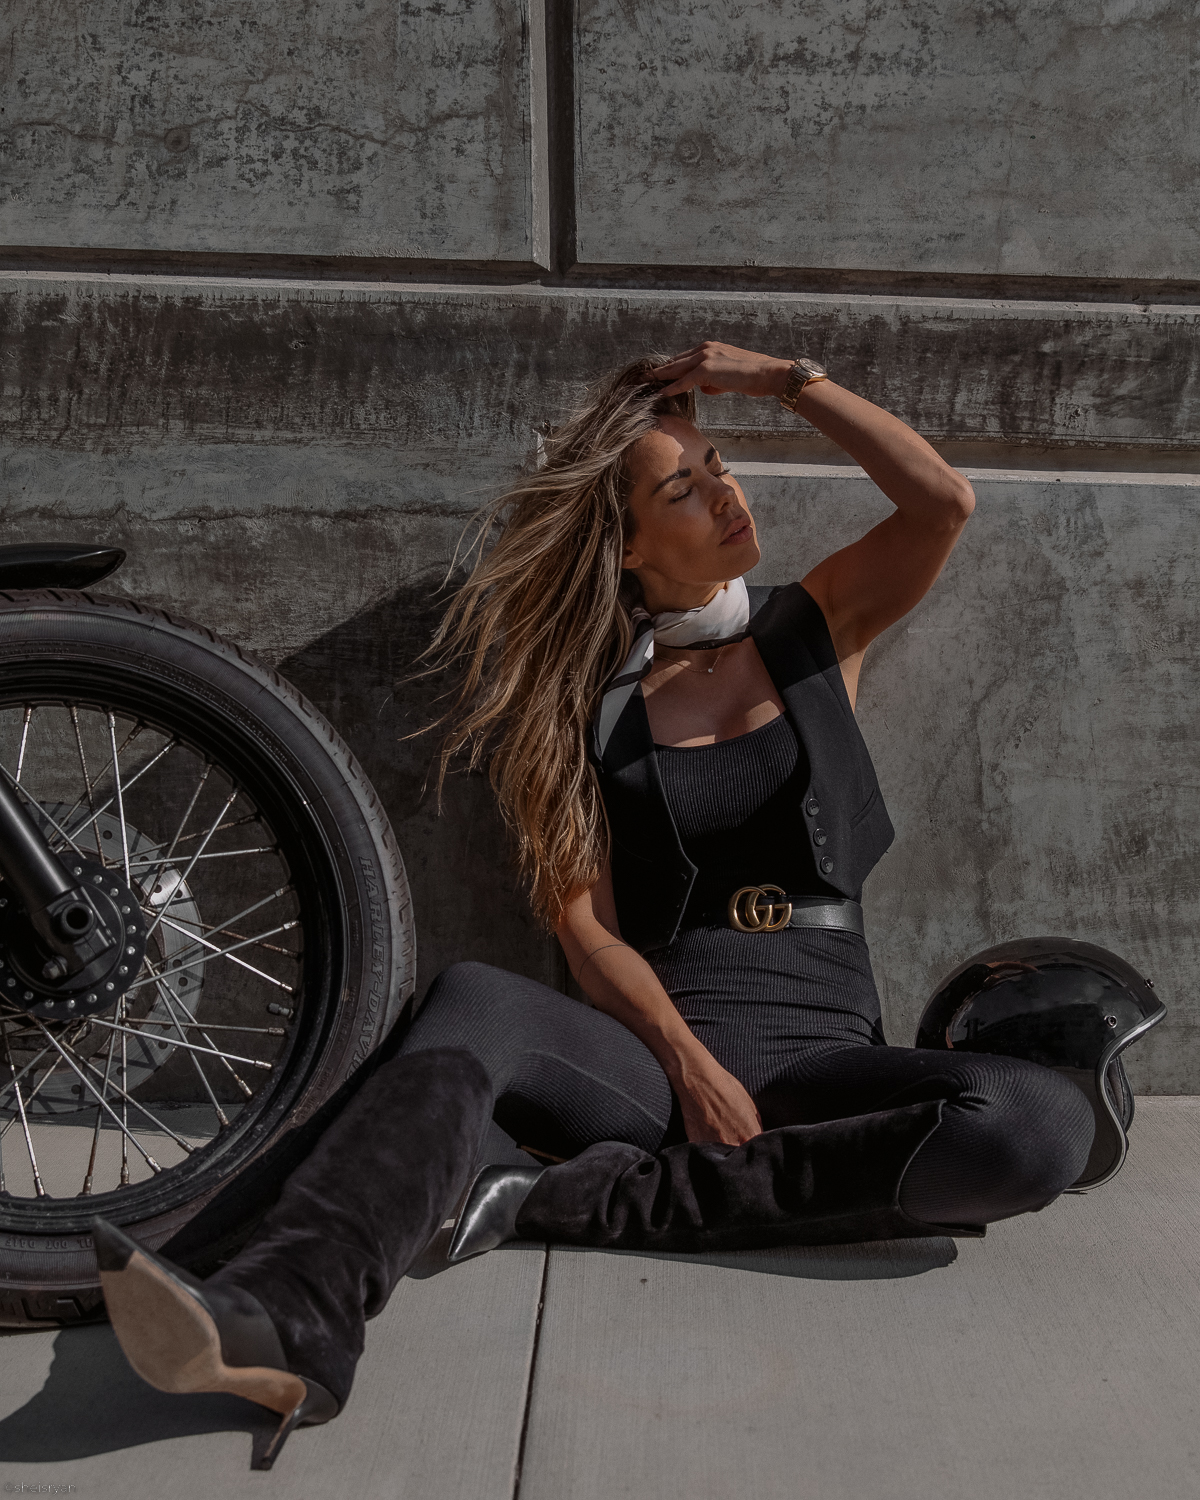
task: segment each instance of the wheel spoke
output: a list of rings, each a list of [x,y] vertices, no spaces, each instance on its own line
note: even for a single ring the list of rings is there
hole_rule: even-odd
[[[25,1065],[15,1079],[11,1079],[0,1087],[0,1098],[2,1098],[5,1092],[34,1068],[37,1064],[51,1049],[47,1046],[42,1049],[33,1060]],[[0,1130],[0,1138],[12,1122],[11,1118]]]
[[[166,854],[159,860],[151,860],[147,863],[156,868],[156,872],[146,884],[152,886],[157,877],[157,872],[170,862],[179,841],[204,788],[212,769],[212,763],[206,763],[195,790],[180,822]]]
[[[6,1057],[10,1072],[13,1076],[13,1085],[30,1162],[36,1197],[47,1196],[39,1171],[20,1087],[16,1080],[16,1072],[12,1059],[9,1045],[7,1027],[4,1026],[4,1044]]]
[[[244,960],[227,954],[232,962],[261,978],[272,985],[285,990],[290,994],[294,992],[294,987],[290,986]],[[213,956],[220,953],[218,946],[203,936],[189,934],[183,927],[164,916],[162,924],[193,938],[194,943],[213,950]],[[287,953],[287,950],[272,945],[260,944],[264,947],[269,947],[278,952]],[[172,968],[169,973],[175,973],[177,968]]]
[[[274,936],[299,925],[297,919],[292,919],[264,933],[245,939],[226,948],[177,964],[169,971],[171,976],[184,971],[203,966],[219,958],[227,957],[234,952],[260,942],[264,938]],[[158,975],[138,981],[129,987],[128,994],[156,982]]]
[[[218,833],[259,821],[259,813],[250,813],[222,824],[216,829]],[[160,843],[144,842],[137,852],[144,856],[153,856],[166,847],[165,841]],[[202,835],[198,832],[184,835],[176,840],[176,846],[186,843]],[[131,781],[126,784],[127,788],[132,785]]]
[[[94,785],[90,776],[82,739],[77,706],[71,705],[70,712],[79,759],[85,787],[85,792],[89,809],[92,815],[90,822],[94,829],[98,858],[103,864],[103,851],[100,831],[96,822],[96,813],[94,795]],[[76,830],[78,836],[83,830]],[[70,814],[65,821],[69,822]],[[79,805],[77,800],[75,807]]]
[[[112,762],[112,772],[114,780],[117,815],[120,828],[124,870],[126,882],[130,883],[130,866],[127,828],[124,813],[124,805],[116,737],[115,718],[111,710],[107,714]]]
[[[286,1028],[279,1027],[258,1027],[191,1021],[182,1023],[187,1029],[198,1029],[203,1028],[205,1033],[209,1031],[233,1032],[276,1036],[287,1036]],[[137,1027],[142,1028],[147,1026],[172,1027],[181,1023],[158,1020],[147,1017],[137,1020]],[[182,1004],[178,996],[172,996],[176,1002]]]
[[[128,1082],[127,1036],[122,1032],[120,1040],[122,1102],[121,1109],[121,1153],[120,1186],[128,1186],[130,1179],[128,1153],[128,1110],[125,1092]],[[119,1021],[125,1020],[127,1001],[123,995],[116,1012]]]
[[[221,1055],[222,1064],[242,1093],[248,1099],[253,1097],[254,1091],[240,1076],[226,1057]],[[201,1037],[215,1049],[215,1044],[211,1040],[206,1029],[202,1029],[194,1014],[180,996],[175,996],[176,1002],[189,1022],[201,1031]]]
[[[202,922],[197,924],[204,935],[210,938],[229,932],[232,924],[240,921],[287,893],[291,886],[284,886],[232,916],[216,927],[205,926]],[[198,937],[198,933],[193,932],[191,926],[186,918],[179,916],[168,921],[189,936]],[[240,939],[244,934],[233,932],[229,934]]]
[[[26,705],[24,713],[21,736],[19,746],[16,773],[14,782],[19,785],[22,773],[26,751],[29,729],[34,709],[32,705]]]
[[[195,855],[188,868],[189,873],[195,862],[201,859],[216,859],[247,855],[251,855],[276,852],[276,845],[267,845],[242,849],[223,851],[216,851]],[[143,861],[133,861],[130,867],[136,869],[157,864],[161,866],[169,862],[169,857],[165,857],[161,860],[150,859]]]
[[[174,1039],[167,1044],[172,1047],[180,1047],[199,1054],[235,1061],[269,1071],[275,1067],[273,1063],[226,1053],[215,1048],[215,1044],[206,1049],[184,1040]],[[144,1034],[134,1028],[122,1027],[114,1023],[92,1018],[94,1024],[122,1032],[128,1036],[144,1038]]]
[[[101,1131],[102,1113],[97,1109],[89,1160],[84,1181],[80,1195],[91,1195],[93,1180]],[[110,1034],[107,1050],[105,1069],[102,1085],[102,1093],[107,1097],[115,1044],[117,1039],[115,1034]]]
[[[120,748],[122,753],[141,735],[145,727],[141,724],[136,724],[126,737]],[[69,823],[71,816],[80,809],[85,797],[78,797],[64,818],[64,822]],[[98,812],[103,812],[106,808],[101,808]]]
[[[125,1103],[140,1111],[158,1130],[172,1138],[189,1155],[196,1149],[150,1111],[144,1104],[127,1095],[114,1084],[113,1086]],[[92,1073],[98,1072],[89,1060],[83,1058],[82,1063],[87,1072]],[[93,1087],[93,1091],[98,1099],[104,1098]]]
[[[52,1063],[29,1091],[25,1099],[26,1111],[36,1101],[43,1088],[55,1075],[56,1065]],[[68,1045],[74,1046],[87,1027],[80,1025],[66,1039]],[[19,1077],[26,1072],[52,1049],[44,1047],[31,1064],[26,1065]],[[14,1119],[10,1118],[0,1130],[0,1140],[12,1124]]]
[[[41,1022],[35,1018],[36,1024],[83,1084],[96,1098],[101,1108],[107,1112],[122,1132],[123,1139],[131,1142],[155,1174],[159,1173],[162,1169],[152,1156],[145,1150],[129,1130],[127,1122],[127,1105],[132,1101],[122,1087],[118,1089],[122,1099],[124,1119],[116,1114],[105,1098]],[[122,1185],[128,1185],[127,1155],[123,1158]],[[123,1056],[122,1062],[124,1070],[125,1060]]]
[[[156,753],[152,759],[125,782],[124,791],[129,791],[136,782],[159,762],[178,742],[172,739]],[[96,822],[111,806],[114,798],[110,796],[85,822],[75,827],[73,831],[76,836],[80,835]],[[73,808],[63,819],[64,823],[69,825],[71,816],[78,810],[83,799],[77,799]],[[130,736],[119,749],[124,752],[135,736]]]
[[[197,861],[201,856],[210,839],[214,836],[219,825],[239,794],[236,785],[214,821],[196,853],[192,855],[189,863],[177,882],[177,886],[186,884]],[[148,926],[146,936],[147,940],[152,936],[158,925],[166,908],[164,903],[163,909]],[[169,854],[163,863],[169,862]]]
[[[187,1055],[208,1097],[222,1128],[228,1128],[230,1123],[216,1097],[195,1053],[189,1050]],[[159,993],[166,1005],[180,1040],[187,1046],[184,1030],[177,1019],[169,987],[164,982],[159,985]]]

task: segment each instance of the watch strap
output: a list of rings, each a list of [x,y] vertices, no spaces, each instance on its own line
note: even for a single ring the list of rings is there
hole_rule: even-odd
[[[810,361],[794,360],[788,375],[783,392],[780,397],[780,403],[785,409],[794,413],[798,397],[807,384],[822,381],[829,377],[822,367]]]

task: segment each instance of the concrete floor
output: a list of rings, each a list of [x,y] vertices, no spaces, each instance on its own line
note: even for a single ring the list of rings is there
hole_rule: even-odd
[[[290,1500],[604,1500],[621,1495],[647,1500],[1105,1500],[1174,1500],[1200,1485],[1200,1096],[1140,1100],[1130,1161],[1111,1187],[993,1229],[985,1241],[941,1241],[683,1258],[513,1246],[459,1268],[443,1269],[435,1245],[372,1327],[350,1406],[332,1425],[295,1434],[272,1473],[249,1472],[251,1448],[270,1428],[255,1408],[228,1397],[163,1397],[130,1373],[107,1327],[5,1336],[0,1364],[0,1484],[6,1494],[28,1489],[99,1497],[288,1496]]]

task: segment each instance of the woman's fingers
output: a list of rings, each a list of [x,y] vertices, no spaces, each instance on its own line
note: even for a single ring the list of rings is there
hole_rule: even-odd
[[[781,393],[791,362],[712,341],[707,341],[695,349],[678,356],[653,370],[654,377],[665,381],[662,395],[677,395],[697,387],[706,394],[736,392],[751,396],[777,395]]]

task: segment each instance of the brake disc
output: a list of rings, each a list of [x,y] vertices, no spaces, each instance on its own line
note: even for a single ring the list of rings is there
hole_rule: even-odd
[[[182,967],[205,951],[199,939],[204,932],[200,911],[181,867],[186,861],[158,862],[161,843],[127,822],[126,831],[131,869],[131,887],[149,921],[161,916],[151,941],[159,950],[151,955],[161,976],[152,988],[153,999],[144,1013],[138,1015],[139,1035],[125,1034],[126,1091],[132,1094],[178,1052],[170,1039],[179,1019],[198,1020],[204,990],[204,966]],[[94,842],[112,868],[120,870],[113,858],[123,859],[120,821],[107,813],[92,817],[77,811],[73,825],[66,830],[85,851]],[[76,1113],[80,1107],[82,1086],[74,1072],[64,1063],[37,1091],[34,1107],[49,1115]],[[107,1045],[109,1029],[83,1021],[67,1027],[80,1033],[74,1050],[84,1056]],[[72,811],[66,803],[45,803],[46,814],[58,823]],[[39,1044],[39,1034],[30,1036],[30,1049]],[[160,1038],[147,1037],[142,1029],[160,1033]],[[19,1037],[13,1036],[14,1053],[19,1049]]]

